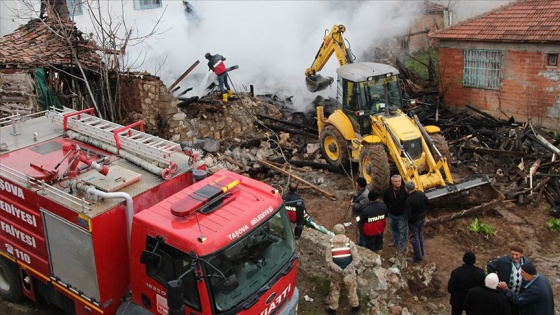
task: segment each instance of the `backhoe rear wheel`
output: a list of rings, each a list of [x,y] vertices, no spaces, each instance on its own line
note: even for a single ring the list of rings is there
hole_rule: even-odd
[[[324,128],[320,134],[321,148],[323,156],[327,161],[330,164],[335,166],[346,165],[349,163],[348,147],[348,142],[344,138],[340,132],[333,126],[329,125]]]
[[[390,183],[390,167],[387,155],[382,144],[367,144],[362,147],[359,158],[359,167],[360,175],[365,178],[368,184],[367,187],[370,191],[375,190],[381,194]]]
[[[448,144],[444,137],[441,133],[435,133],[430,135],[433,141],[435,146],[439,151],[443,157],[446,157],[448,162],[450,162],[450,152]],[[439,162],[440,158],[435,154],[434,150],[430,150],[433,156],[436,163]]]
[[[17,303],[22,301],[23,297],[21,286],[19,281],[18,268],[17,264],[9,260],[2,256],[0,256],[0,295],[4,300],[12,302]]]

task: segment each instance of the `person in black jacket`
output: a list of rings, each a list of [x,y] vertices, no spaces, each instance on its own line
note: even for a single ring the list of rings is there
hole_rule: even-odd
[[[531,260],[523,254],[524,251],[522,247],[514,244],[510,246],[510,255],[502,256],[490,261],[487,265],[487,272],[497,274],[501,282],[505,282],[507,285],[514,293],[519,294],[521,290],[522,284],[521,268],[523,265],[531,262]],[[511,305],[512,311],[512,315],[519,315],[522,309],[517,305],[513,304]]]
[[[282,198],[284,201],[287,212],[291,222],[295,222],[294,237],[296,240],[300,238],[303,230],[304,222],[305,217],[308,217],[303,199],[297,194],[298,184],[294,182],[291,182],[288,187],[289,191],[282,196]]]
[[[205,53],[205,57],[208,61],[209,70],[213,71],[217,75],[218,81],[218,85],[224,102],[227,102],[228,98],[234,96],[228,82],[228,74],[227,69],[224,62],[226,58],[219,54],[213,55],[209,53]]]
[[[353,197],[351,201],[350,206],[352,209],[352,216],[354,217],[360,215],[362,211],[369,202],[368,195],[369,191],[366,187],[367,183],[364,177],[358,177],[355,182],[355,186],[356,192]],[[361,235],[358,229],[358,240],[357,245],[365,247],[366,246],[365,241]]]
[[[383,202],[377,200],[380,194],[376,191],[370,191],[368,194],[368,198],[370,202],[361,212],[358,222],[358,227],[363,240],[365,241],[365,247],[379,254],[383,248],[383,235],[387,220],[387,214],[388,210],[386,206]]]
[[[511,310],[510,305],[506,296],[496,288],[499,282],[498,276],[494,273],[488,274],[484,280],[484,286],[475,286],[468,291],[464,304],[464,309],[467,315],[511,315]]]
[[[476,257],[474,253],[470,251],[466,251],[463,256],[463,265],[453,270],[449,279],[447,290],[451,294],[450,301],[452,308],[451,315],[462,315],[464,303],[469,289],[470,289],[476,286],[480,286],[484,284],[485,275],[484,270],[474,265],[476,262]]]
[[[407,196],[406,190],[403,184],[401,175],[396,174],[391,177],[391,185],[384,191],[383,198],[384,203],[387,205],[388,211],[388,220],[392,235],[394,244],[395,244],[399,253],[403,252],[406,246],[407,234],[407,221],[405,213],[405,203]]]
[[[414,251],[413,257],[407,259],[407,261],[418,263],[422,261],[425,255],[424,250],[423,228],[425,221],[427,197],[422,191],[417,191],[414,181],[409,181],[404,184],[408,194],[405,204],[405,212],[407,217],[410,240]]]
[[[507,287],[507,283],[501,281],[498,285],[499,288],[506,291],[506,295],[513,304],[521,306],[521,315],[554,315],[554,301],[553,292],[550,283],[546,277],[541,274],[538,274],[536,268],[533,263],[525,263],[521,268],[521,274],[524,281],[521,289],[521,293],[517,294]]]

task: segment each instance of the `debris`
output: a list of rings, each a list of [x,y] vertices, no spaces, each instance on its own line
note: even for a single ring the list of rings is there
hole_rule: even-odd
[[[258,160],[257,162],[266,166],[267,166],[275,171],[276,171],[289,176],[307,185],[311,186],[315,190],[322,194],[328,198],[334,201],[337,199],[336,196],[317,187],[311,183],[303,179],[272,164],[266,161],[262,160]]]

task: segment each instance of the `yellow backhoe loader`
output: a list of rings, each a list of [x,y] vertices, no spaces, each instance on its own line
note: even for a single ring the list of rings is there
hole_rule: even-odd
[[[383,191],[390,183],[390,161],[395,164],[404,181],[413,180],[418,189],[424,191],[430,200],[483,185],[489,185],[488,189],[493,190],[495,197],[497,191],[490,184],[490,179],[486,175],[461,183],[454,182],[449,166],[449,147],[438,126],[423,126],[414,114],[411,118],[401,108],[407,103],[402,97],[398,82],[398,70],[390,65],[368,62],[353,62],[352,54],[346,46],[342,34],[345,30],[344,25],[335,25],[326,37],[311,67],[306,70],[306,81],[309,91],[315,92],[325,88],[335,80],[331,78],[324,78],[318,74],[334,52],[340,64],[337,73],[336,85],[337,89],[336,104],[334,111],[326,118],[323,105],[317,107],[318,127],[321,147],[324,158],[332,165],[349,165],[350,161],[359,163],[359,174],[368,181],[368,188]]]

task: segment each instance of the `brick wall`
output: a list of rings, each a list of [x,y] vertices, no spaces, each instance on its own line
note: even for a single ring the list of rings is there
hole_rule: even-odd
[[[505,50],[502,65],[502,75],[501,88],[497,90],[489,90],[462,86],[464,61],[462,48],[440,47],[440,72],[441,82],[440,89],[444,96],[444,103],[451,106],[462,107],[466,104],[470,104],[495,116],[506,119],[513,116],[517,121],[525,121],[529,119],[536,125],[541,125],[560,131],[560,67],[547,67],[547,55],[539,51]]]

